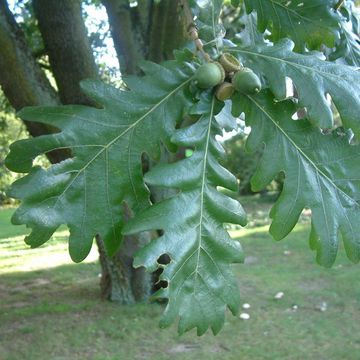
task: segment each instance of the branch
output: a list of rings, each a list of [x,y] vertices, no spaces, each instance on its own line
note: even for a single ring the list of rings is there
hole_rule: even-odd
[[[13,108],[17,111],[26,106],[51,105],[59,105],[60,101],[57,94],[49,82],[45,74],[37,63],[30,49],[27,44],[23,33],[9,9],[6,0],[0,0],[0,85],[7,99]],[[34,122],[25,121],[26,128],[32,136],[38,136],[59,131],[51,126],[46,125]],[[50,161],[54,163],[58,162],[69,156],[69,153],[65,151],[55,151],[47,154]]]
[[[106,9],[109,21],[111,33],[119,62],[120,68],[122,74],[135,74],[139,71],[137,64],[146,57],[147,49],[147,44],[145,44],[143,25],[143,14],[139,13],[139,9],[140,5],[136,7],[130,8],[128,0],[101,0]],[[141,10],[147,12],[147,8],[146,8]],[[143,8],[146,4],[141,4]]]
[[[33,0],[33,6],[38,22],[39,27],[49,59],[50,65],[57,83],[61,100],[63,104],[93,104],[82,92],[79,84],[81,80],[89,78],[98,78],[98,72],[90,44],[87,35],[87,31],[82,17],[81,8],[81,2],[77,0]]]
[[[173,53],[174,49],[177,49],[184,45],[188,37],[187,23],[182,10],[182,0],[163,0],[159,3],[154,3],[152,7],[152,12],[150,29],[149,48],[149,60],[159,62],[173,58]]]

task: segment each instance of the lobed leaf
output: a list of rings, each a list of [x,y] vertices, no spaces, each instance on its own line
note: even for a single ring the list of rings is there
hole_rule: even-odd
[[[252,179],[252,186],[255,191],[262,189],[280,172],[285,172],[285,181],[281,195],[271,211],[270,216],[273,220],[269,231],[276,240],[284,238],[293,228],[297,222],[301,212],[306,206],[312,210],[311,247],[317,251],[317,261],[324,266],[331,266],[336,258],[340,233],[343,239],[347,256],[354,262],[359,262],[360,255],[360,145],[350,145],[347,137],[337,132],[327,135],[323,134],[320,129],[313,127],[308,120],[290,120],[296,108],[295,104],[291,101],[275,102],[272,93],[264,90],[259,96],[236,96],[233,103],[233,112],[237,115],[244,111],[247,125],[251,127],[251,133],[247,141],[247,149],[252,152],[263,146],[263,156]]]
[[[162,289],[156,296],[169,299],[162,321],[161,326],[169,326],[179,314],[179,329],[180,334],[197,326],[198,335],[203,334],[210,325],[215,335],[220,330],[224,322],[224,312],[227,306],[235,315],[239,305],[239,294],[235,279],[230,270],[230,264],[243,261],[243,256],[240,244],[230,238],[223,226],[224,222],[245,225],[246,221],[244,211],[239,203],[218,191],[218,186],[233,190],[237,190],[237,182],[235,177],[219,164],[218,159],[224,155],[224,151],[216,139],[216,135],[221,134],[221,129],[215,118],[217,103],[211,94],[207,93],[197,108],[203,112],[199,120],[189,127],[177,131],[171,139],[176,145],[195,148],[192,156],[175,163],[157,166],[144,177],[149,185],[179,189],[178,194],[155,205],[138,214],[124,229],[125,234],[154,229],[163,229],[165,234],[153,241],[139,252],[135,259],[135,266],[144,266],[151,272],[162,266],[156,261],[163,254],[168,254],[172,261],[164,267],[160,280],[167,282],[167,287]]]
[[[222,39],[225,35],[225,31],[223,27],[219,22],[220,14],[222,10],[223,0],[194,0],[196,6],[194,8],[194,13],[196,16],[196,21],[195,19],[196,26],[199,32],[199,37],[206,42],[216,46],[217,47],[222,46]],[[212,48],[210,46],[209,50]]]
[[[322,60],[316,52],[306,55],[298,54],[293,52],[293,43],[289,40],[284,40],[273,46],[263,45],[243,48],[237,47],[227,49],[238,56],[244,64],[266,78],[268,85],[278,99],[285,99],[287,95],[286,90],[286,77],[290,77],[296,88],[299,100],[299,106],[307,109],[309,120],[318,126],[324,128],[331,128],[333,124],[333,114],[327,94],[330,95],[339,112],[344,126],[353,130],[356,134],[360,135],[359,109],[360,105],[360,73],[355,68],[341,64],[332,63]]]
[[[265,39],[264,34],[259,31],[257,27],[257,16],[255,12],[249,13],[251,14],[246,14],[245,10],[244,10],[238,20],[238,22],[243,28],[236,36],[236,43],[238,43],[242,46],[254,46],[262,44],[265,44]]]
[[[286,37],[291,38],[295,44],[295,51],[304,52],[306,48],[311,50],[320,48],[323,44],[329,47],[334,47],[336,38],[339,38],[339,28],[338,23],[339,17],[333,8],[337,1],[321,0],[244,0],[248,14],[255,10],[258,18],[258,28],[262,33],[267,29],[272,33],[269,36],[270,40],[274,42]]]
[[[330,54],[329,59],[333,61],[339,59],[339,58],[344,60],[347,65],[353,66],[360,67],[360,39],[358,35],[352,32],[349,28],[349,24],[345,23],[342,23],[341,28],[341,38],[339,43],[336,48],[336,51]]]
[[[11,171],[30,173],[14,183],[9,196],[22,200],[12,219],[14,224],[25,224],[32,229],[32,233],[26,239],[27,243],[34,247],[46,242],[61,224],[66,224],[70,231],[69,248],[72,259],[77,262],[83,260],[91,249],[94,236],[99,233],[104,239],[107,250],[110,254],[115,252],[121,243],[121,230],[124,224],[122,203],[126,202],[135,213],[149,205],[149,192],[143,181],[141,157],[145,151],[152,157],[160,156],[160,141],[167,143],[188,104],[187,89],[193,73],[193,69],[173,61],[162,66],[150,63],[144,64],[144,70],[148,75],[141,78],[128,78],[127,83],[132,91],[121,91],[99,81],[87,81],[82,83],[83,91],[103,108],[74,105],[58,107],[42,107],[26,108],[18,115],[26,120],[50,124],[58,128],[60,133],[19,141],[13,144],[5,163]],[[46,169],[32,166],[32,160],[39,155],[59,148],[71,148],[74,157]]]
[[[329,59],[332,60],[336,60],[340,58],[342,60],[346,63],[350,65],[360,67],[360,40],[359,36],[360,30],[360,11],[352,1],[346,0],[341,7],[340,10],[343,16],[340,23],[340,39],[336,45],[336,51],[330,54]]]

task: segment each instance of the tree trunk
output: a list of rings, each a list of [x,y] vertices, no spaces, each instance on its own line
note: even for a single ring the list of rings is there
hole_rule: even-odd
[[[24,35],[11,13],[5,0],[0,0],[0,84],[5,95],[12,106],[17,111],[26,106],[49,105],[60,105],[59,97],[33,56],[31,51],[26,43]],[[26,128],[32,136],[37,136],[57,132],[56,128],[46,125],[34,122],[25,121]],[[51,162],[59,162],[70,153],[64,151],[54,151],[47,154]]]
[[[152,8],[151,17],[151,25],[149,31],[148,59],[157,63],[174,58],[173,57],[173,50],[183,47],[185,42],[188,38],[188,20],[185,14],[184,7],[185,2],[182,0],[163,0],[159,3],[154,3]]]
[[[98,77],[98,71],[87,35],[87,31],[82,16],[80,0],[33,0],[33,7],[38,20],[38,24],[45,46],[45,50],[49,57],[50,66],[56,81],[61,101],[64,104],[89,104],[89,99],[81,92],[80,85],[80,80]]]
[[[184,0],[163,0],[159,3],[148,0],[139,0],[137,7],[130,7],[128,0],[102,0],[103,4],[106,8],[109,20],[111,32],[119,61],[122,74],[133,74],[139,72],[139,63],[144,60],[150,60],[155,62],[159,62],[173,58],[173,50],[182,47],[187,37],[187,20],[184,14]]]
[[[149,24],[149,18],[150,0],[142,0],[138,1],[138,6],[134,7],[130,7],[128,0],[103,0],[102,2],[106,9],[109,21],[111,34],[113,39],[115,48],[119,62],[120,68],[122,74],[136,74],[139,70],[137,67],[140,61],[146,58],[147,50],[147,32]]]

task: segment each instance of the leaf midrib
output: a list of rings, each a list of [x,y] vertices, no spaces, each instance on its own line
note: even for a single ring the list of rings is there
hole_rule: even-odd
[[[160,106],[165,102],[172,96],[182,88],[188,84],[192,79],[191,77],[178,86],[164,97],[161,101],[156,104],[151,108],[135,122],[132,124],[125,130],[117,136],[111,141],[106,145],[104,145],[101,149],[83,168],[79,169],[77,173],[68,185],[60,195],[58,195],[58,199],[62,197],[75,181],[81,173],[87,169],[104,151],[106,151],[124,135],[129,131],[134,128],[143,120]],[[54,205],[56,207],[57,200]]]
[[[311,23],[316,23],[315,20],[313,20],[309,18],[302,15],[294,10],[295,9],[289,8],[287,7],[282,4],[272,0],[269,0],[272,4],[281,8],[283,8],[284,11],[288,13],[292,13],[299,18]],[[326,27],[321,24],[318,24],[317,22],[317,26],[322,27],[328,30]],[[303,9],[305,9],[305,7],[300,8]],[[290,15],[288,15],[289,17],[290,20]],[[276,10],[275,11],[277,14]],[[294,30],[295,32],[295,27]],[[291,22],[292,24],[292,21]]]
[[[208,163],[209,144],[210,142],[211,129],[214,111],[215,99],[213,95],[211,106],[209,117],[209,122],[207,131],[205,151],[204,153],[202,181],[200,196],[200,210],[199,233],[199,244],[197,250],[198,254],[197,255],[197,259],[195,271],[195,276],[194,283],[196,283],[198,273],[198,269],[200,260],[200,255],[202,247],[202,233],[204,206],[204,200],[206,176],[207,171],[206,170]],[[195,284],[194,286],[194,292],[195,290]]]
[[[253,56],[262,57],[270,60],[283,62],[289,65],[294,67],[303,68],[312,72],[316,72],[320,74],[324,77],[328,77],[329,78],[333,76],[334,80],[339,80],[343,81],[344,79],[343,78],[332,73],[325,72],[312,67],[307,66],[293,62],[277,57],[269,56],[261,53],[248,51],[249,50],[244,50],[237,48],[238,49],[230,48],[225,49],[230,52],[238,52],[252,55]],[[330,65],[334,65],[335,64],[326,63],[324,60],[324,64]],[[306,55],[302,55],[305,56],[306,58]],[[302,54],[297,54],[300,55]]]
[[[339,193],[343,194],[344,197],[348,199],[352,202],[358,207],[360,207],[356,200],[351,197],[335,184],[332,179],[327,176],[322,170],[318,168],[316,164],[296,143],[284,130],[266,110],[251,96],[247,96],[272,122],[275,126],[288,140],[295,148],[311,165],[315,170],[315,171],[326,179]]]

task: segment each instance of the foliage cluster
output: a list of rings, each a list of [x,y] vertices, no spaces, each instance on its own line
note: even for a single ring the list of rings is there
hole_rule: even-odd
[[[13,199],[9,199],[6,195],[12,182],[19,176],[16,174],[12,173],[5,167],[5,163],[4,159],[9,151],[9,147],[11,143],[22,138],[26,137],[26,132],[23,125],[20,120],[15,117],[5,99],[0,92],[0,108],[4,110],[0,112],[0,205],[11,203]]]
[[[285,174],[283,189],[271,212],[270,234],[279,241],[291,232],[304,208],[312,210],[311,248],[316,251],[318,263],[330,267],[335,260],[341,235],[348,258],[354,262],[360,261],[360,215],[359,146],[356,141],[360,133],[358,116],[360,105],[359,40],[356,33],[359,17],[353,1],[332,1],[324,0],[302,1],[249,0],[231,2],[242,25],[240,32],[231,38],[224,38],[224,27],[220,22],[223,0],[192,1],[199,38],[194,46],[175,52],[175,59],[159,65],[150,63],[143,64],[144,77],[126,77],[127,91],[121,91],[97,81],[85,81],[82,86],[87,95],[97,103],[99,107],[77,106],[26,108],[19,114],[23,119],[54,125],[59,129],[59,133],[14,143],[6,161],[10,170],[28,174],[13,184],[10,195],[22,201],[12,220],[16,224],[26,224],[33,230],[25,241],[34,248],[45,243],[62,223],[70,229],[69,250],[74,261],[82,261],[90,251],[95,234],[100,234],[104,239],[107,252],[112,255],[121,245],[122,235],[151,230],[161,230],[159,237],[144,245],[135,259],[134,266],[145,266],[150,271],[162,268],[160,279],[163,286],[154,296],[168,299],[161,326],[169,326],[178,316],[180,333],[196,327],[200,336],[210,327],[215,334],[222,328],[226,306],[236,315],[240,299],[230,264],[243,261],[244,257],[240,243],[231,239],[224,229],[226,223],[246,225],[246,215],[241,204],[218,189],[238,190],[236,178],[223,166],[224,150],[219,140],[223,130],[237,129],[237,117],[244,116],[246,124],[252,130],[245,146],[249,152],[261,151],[262,156],[250,183],[255,191],[263,190],[280,172]],[[197,69],[207,62],[217,60],[222,53],[232,54],[261,79],[263,90],[257,94],[236,93],[224,103],[215,97],[215,89],[198,89],[194,80]],[[33,160],[49,150],[71,148],[73,157],[47,169],[33,165]],[[160,162],[160,144],[165,144],[169,151],[184,148],[194,150],[190,157],[169,163]],[[174,195],[154,204],[150,200],[150,189],[157,187],[176,190]],[[142,157],[145,152],[157,165],[143,175]],[[335,128],[331,101],[341,117],[341,128]],[[129,222],[125,222],[124,203],[134,216]],[[172,260],[164,266],[158,259],[165,253]],[[291,79],[295,91],[290,97],[286,84]],[[299,120],[293,118],[301,113]]]

